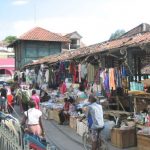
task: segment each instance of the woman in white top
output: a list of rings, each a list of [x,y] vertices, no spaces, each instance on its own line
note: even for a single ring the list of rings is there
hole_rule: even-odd
[[[22,125],[24,125],[27,121],[27,129],[26,131],[30,133],[33,133],[34,135],[43,136],[44,134],[44,132],[41,119],[42,113],[41,111],[35,108],[35,103],[32,101],[29,102],[29,107],[31,108],[27,109],[29,110],[24,112],[24,116],[22,121]]]

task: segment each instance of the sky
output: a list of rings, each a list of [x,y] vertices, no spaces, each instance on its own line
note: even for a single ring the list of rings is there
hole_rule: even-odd
[[[55,33],[70,33],[76,31],[82,36],[82,41],[87,45],[99,43],[108,40],[111,34],[115,32],[116,30],[121,29],[128,31],[142,23],[146,23],[150,24],[150,15],[149,17],[150,11],[149,7],[150,5],[150,0],[0,0],[0,40],[2,40],[6,37],[10,35],[16,36],[18,37],[24,33],[35,27],[41,27]]]

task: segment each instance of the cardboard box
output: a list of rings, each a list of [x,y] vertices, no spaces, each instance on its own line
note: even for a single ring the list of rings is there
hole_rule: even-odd
[[[59,116],[59,111],[61,110],[53,109],[53,118],[56,122],[60,123]]]
[[[87,122],[80,122],[77,118],[77,134],[80,134],[78,135],[83,136],[84,132],[88,131],[88,127],[86,123]]]
[[[138,147],[137,145],[138,149],[139,150],[150,150],[150,136],[147,135],[137,134],[137,143]]]
[[[69,124],[70,128],[74,129],[75,131],[77,127],[77,118],[73,116],[70,116]]]
[[[54,110],[50,109],[48,111],[48,119],[50,119],[50,120],[54,118],[53,115],[53,111]]]
[[[122,130],[118,128],[113,128],[111,132],[111,142],[113,146],[120,148],[126,148],[136,146],[136,133],[135,129],[128,129]]]

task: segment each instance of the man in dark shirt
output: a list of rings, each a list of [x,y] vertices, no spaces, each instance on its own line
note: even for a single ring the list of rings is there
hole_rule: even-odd
[[[1,96],[7,98],[7,90],[4,83],[3,86],[0,91],[1,92]]]

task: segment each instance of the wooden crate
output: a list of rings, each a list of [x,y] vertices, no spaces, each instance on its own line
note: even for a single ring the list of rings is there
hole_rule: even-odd
[[[69,124],[70,128],[71,128],[76,130],[77,126],[77,118],[73,116],[70,116]]]
[[[121,130],[117,128],[113,128],[111,132],[111,142],[113,146],[120,148],[126,148],[136,146],[136,133],[135,129],[131,129]]]
[[[137,134],[137,140],[138,150],[150,150],[150,136],[139,134]]]

